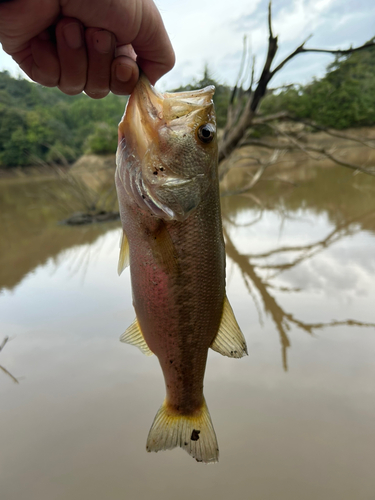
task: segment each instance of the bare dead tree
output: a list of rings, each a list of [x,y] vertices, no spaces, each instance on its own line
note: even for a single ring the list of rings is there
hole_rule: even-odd
[[[267,56],[258,82],[254,86],[254,74],[255,62],[254,58],[249,61],[246,38],[244,42],[243,56],[241,61],[239,75],[231,95],[230,103],[228,108],[227,121],[222,138],[219,144],[219,177],[221,181],[237,159],[231,157],[234,150],[240,146],[249,145],[258,146],[284,151],[298,150],[318,154],[320,159],[327,158],[339,165],[374,176],[375,176],[375,167],[369,167],[345,161],[327,149],[310,146],[305,148],[300,141],[289,137],[289,144],[274,144],[248,138],[248,131],[251,127],[268,124],[270,128],[277,119],[297,121],[286,113],[278,113],[267,116],[259,116],[257,112],[260,104],[267,91],[269,82],[288,62],[300,54],[311,52],[338,55],[347,55],[375,46],[375,42],[369,42],[357,47],[352,47],[348,49],[338,49],[334,50],[304,47],[311,37],[309,37],[281,62],[274,68],[273,63],[278,50],[278,37],[273,35],[271,1],[268,10],[268,21],[269,35]],[[325,132],[333,136],[354,140],[371,148],[375,146],[374,141],[360,138],[354,138],[325,128],[311,122],[304,121],[306,125]],[[268,162],[260,164],[254,177],[255,181],[246,189],[251,189],[261,177],[267,167],[277,161],[277,157],[272,157]],[[247,89],[243,89],[244,73],[249,70],[251,65],[251,82]],[[245,63],[247,59],[247,68]]]

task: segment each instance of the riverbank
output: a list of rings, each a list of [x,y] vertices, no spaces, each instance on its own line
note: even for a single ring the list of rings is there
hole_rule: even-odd
[[[336,166],[335,162],[318,153],[309,153],[303,148],[311,146],[322,150],[334,151],[335,156],[344,160],[349,163],[354,163],[366,167],[375,166],[375,127],[348,129],[344,131],[335,131],[336,137],[323,132],[312,133],[306,131],[305,127],[299,125],[284,124],[281,128],[287,132],[292,132],[298,139],[301,145],[301,149],[297,151],[282,150],[290,143],[287,137],[278,138],[271,136],[262,136],[259,141],[278,147],[278,161],[268,167],[267,176],[274,175],[276,171],[279,178],[286,181],[291,180],[297,175],[296,171],[300,166],[328,168]],[[8,180],[17,182],[46,179],[68,173],[78,177],[91,189],[97,190],[104,186],[113,183],[113,177],[115,169],[115,155],[90,155],[81,156],[76,162],[69,166],[57,166],[39,165],[28,167],[19,167],[8,169],[0,169],[0,181]],[[249,172],[255,171],[256,167],[248,167],[248,159],[241,159],[234,162],[229,173],[222,182],[223,189],[230,190],[243,183],[248,177]],[[265,160],[269,157],[270,149],[262,146],[246,146],[236,150],[234,157],[260,158],[258,160]],[[348,138],[358,138],[353,140]]]

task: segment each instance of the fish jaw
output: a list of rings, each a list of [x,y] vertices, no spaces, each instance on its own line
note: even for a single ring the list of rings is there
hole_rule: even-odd
[[[135,88],[128,101],[124,115],[119,125],[118,132],[118,138],[119,146],[125,138],[128,148],[137,153],[137,155],[142,159],[151,142],[156,140],[159,122],[162,121],[163,96],[152,86],[144,75],[141,76]]]
[[[214,91],[213,86],[197,91],[178,93],[158,93],[143,74],[128,102],[124,116],[119,126],[119,144],[117,152],[117,177],[124,187],[129,198],[133,199],[142,210],[165,220],[185,220],[194,209],[199,205],[216,176],[217,152],[216,122],[212,98]]]

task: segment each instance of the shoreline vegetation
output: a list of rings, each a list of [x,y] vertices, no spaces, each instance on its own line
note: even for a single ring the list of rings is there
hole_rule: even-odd
[[[85,153],[70,164],[44,164],[38,163],[28,166],[19,166],[7,169],[0,168],[0,181],[13,181],[18,182],[35,180],[36,181],[70,173],[82,177],[89,186],[97,189],[104,181],[108,183],[116,167],[115,161],[116,157],[115,153],[99,154]],[[299,127],[298,133],[304,144],[308,144],[317,147],[329,147],[336,150],[349,161],[358,161],[365,164],[375,163],[375,126],[351,128],[342,131],[339,137],[333,137],[321,132],[313,132],[307,128]],[[284,161],[274,165],[280,171],[287,171],[303,163],[309,163],[313,166],[328,168],[338,164],[328,158],[304,158],[303,151],[297,150],[284,153]],[[238,149],[239,154],[251,153],[257,146],[244,146]],[[271,144],[275,137],[265,135],[262,140]],[[357,136],[364,140],[364,144],[358,141],[353,144],[351,138]],[[286,130],[293,129],[293,123],[288,122],[283,125]],[[233,165],[233,169],[241,169],[242,165],[240,161]]]
[[[277,50],[277,39],[272,35],[271,14],[269,10],[270,45],[272,58],[268,56],[259,82],[254,80],[254,60],[248,89],[241,75],[245,70],[247,57],[246,40],[244,40],[244,55],[238,82],[234,88],[213,80],[206,66],[202,78],[174,91],[187,91],[214,85],[216,89],[214,99],[217,117],[219,146],[219,176],[222,197],[237,194],[249,195],[259,181],[292,186],[304,179],[299,167],[327,167],[337,165],[351,169],[354,174],[364,173],[375,177],[375,38],[360,47],[343,51],[337,50],[305,49],[303,44],[272,71],[272,62]],[[54,202],[64,216],[63,223],[75,225],[118,219],[118,211],[114,179],[117,127],[125,108],[127,97],[111,94],[100,100],[93,100],[84,94],[68,96],[53,88],[45,88],[26,80],[12,78],[6,71],[0,73],[0,182],[22,182],[56,177],[59,182],[59,189],[46,194],[49,202]],[[334,62],[328,66],[325,76],[304,86],[294,85],[273,89],[266,87],[272,76],[291,58],[301,51],[332,52],[335,56]]]
[[[12,78],[6,70],[0,73],[0,171],[20,167],[37,166],[41,167],[56,166],[68,167],[85,154],[114,154],[117,146],[117,125],[124,111],[127,97],[110,94],[104,99],[94,100],[85,95],[67,96],[55,88],[47,88],[20,78]],[[334,62],[329,65],[325,76],[306,85],[291,85],[275,89],[267,89],[256,113],[258,120],[253,120],[247,135],[252,140],[275,133],[275,128],[286,121],[295,120],[300,126],[303,121],[306,132],[314,132],[312,125],[341,131],[350,128],[375,127],[375,51],[372,39],[362,50],[343,55],[336,55]],[[216,90],[214,98],[219,129],[227,126],[230,109],[235,98],[240,107],[246,96],[226,85],[214,80],[205,67],[202,79],[195,79],[190,84],[173,90],[183,91],[196,89],[215,84]],[[264,123],[263,116],[275,118]]]

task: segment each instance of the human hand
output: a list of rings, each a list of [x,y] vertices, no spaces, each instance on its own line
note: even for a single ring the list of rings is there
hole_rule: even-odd
[[[139,66],[153,84],[174,66],[174,53],[159,12],[152,0],[6,0],[0,0],[0,41],[5,51],[10,54],[28,76],[36,82],[49,87],[58,86],[64,93],[72,95],[85,91],[92,98],[102,98],[110,91],[116,94],[127,95],[131,93],[139,77]]]

